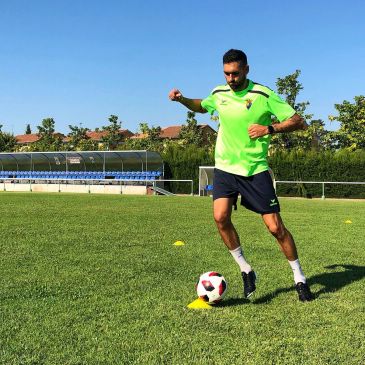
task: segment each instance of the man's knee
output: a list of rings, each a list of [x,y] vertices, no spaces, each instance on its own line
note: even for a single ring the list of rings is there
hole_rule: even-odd
[[[271,222],[267,227],[270,232],[274,237],[279,238],[279,239],[284,237],[286,230],[284,225],[280,222]]]
[[[219,228],[222,227],[222,228],[231,223],[231,220],[229,212],[223,211],[214,211],[214,219],[216,224]]]

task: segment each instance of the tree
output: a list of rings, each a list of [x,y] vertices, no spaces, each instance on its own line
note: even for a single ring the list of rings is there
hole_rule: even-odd
[[[31,134],[32,133],[31,129],[30,124],[27,124],[25,134]]]
[[[148,123],[144,122],[143,122],[139,124],[139,132],[142,134],[148,135],[149,129]]]
[[[325,123],[320,119],[313,119],[308,122],[308,128],[305,130],[295,134],[292,139],[288,137],[283,143],[287,143],[286,148],[294,149],[307,150],[316,150],[329,149],[331,144],[330,139],[330,134],[325,129]]]
[[[80,126],[73,125],[69,125],[69,127],[71,131],[68,135],[69,139],[70,138],[68,146],[70,150],[76,149],[74,150],[84,150],[85,146],[89,146],[88,145],[92,146],[92,144],[85,142],[88,142],[89,138],[86,133],[90,130],[88,128],[84,128]]]
[[[39,136],[45,140],[48,139],[48,140],[52,140],[53,137],[54,139],[55,127],[55,122],[53,118],[45,118],[47,119],[43,119],[41,125],[37,126]]]
[[[16,140],[13,134],[12,134],[5,132],[2,131],[2,125],[0,125],[0,152],[10,152],[14,150],[16,145]]]
[[[148,129],[148,135],[147,139],[151,142],[149,143],[157,143],[161,142],[161,127],[159,126],[152,126],[152,127]]]
[[[292,106],[293,108],[297,110],[296,105],[296,99],[299,93],[303,88],[302,84],[299,83],[298,78],[301,72],[300,70],[296,70],[294,73],[284,77],[285,78],[278,78],[276,84],[277,88],[277,92],[285,97],[286,102]],[[305,103],[300,103],[305,105],[310,104],[307,102],[303,102]]]
[[[53,118],[46,118],[42,120],[41,125],[37,126],[38,131],[39,139],[33,146],[32,149],[35,151],[55,151],[62,150],[63,145],[62,140],[59,136],[55,135],[55,122]]]
[[[158,151],[162,151],[164,147],[163,146],[161,136],[161,126],[156,126],[149,127],[147,122],[143,122],[139,124],[139,128],[138,133],[142,134],[142,138],[134,139],[129,139],[126,143],[125,147],[132,149],[142,149]]]
[[[307,101],[297,103],[297,98],[299,93],[303,88],[302,84],[298,81],[301,71],[297,69],[295,72],[283,78],[278,78],[276,84],[278,94],[282,95],[288,104],[292,106],[296,112],[306,120],[309,125],[311,125],[310,119],[312,118],[312,114],[305,114],[305,110],[310,103]],[[271,144],[274,149],[284,149],[297,148],[306,149],[313,145],[314,141],[318,141],[318,136],[315,135],[315,128],[313,127],[304,132],[300,131],[292,133],[280,134],[274,135],[271,140]],[[273,119],[273,123],[278,123],[279,120]]]
[[[333,146],[336,148],[343,148],[351,151],[365,148],[365,96],[362,95],[354,97],[354,103],[344,100],[342,104],[335,104],[335,108],[338,112],[338,116],[329,116],[329,120],[333,121],[337,120],[340,124],[339,130],[331,133],[333,140]]]
[[[93,151],[98,150],[98,143],[89,138],[89,139],[81,139],[76,148],[77,151]]]
[[[328,131],[325,128],[325,124],[323,120],[319,119],[314,119],[309,122],[308,129],[303,132],[303,139],[306,141],[307,145],[305,149],[319,150],[322,149],[329,149],[331,144]]]
[[[121,123],[118,119],[118,116],[114,115],[110,115],[109,119],[108,120],[110,124],[102,127],[102,130],[107,132],[106,137],[105,135],[102,139],[103,143],[106,145],[108,150],[112,150],[116,148],[117,148],[118,144],[123,140],[123,136],[120,132],[121,127]]]
[[[180,132],[179,138],[182,139],[184,144],[188,145],[193,144],[199,147],[203,146],[203,137],[201,128],[198,126],[197,121],[195,118],[195,112],[189,111],[187,113],[186,125],[183,125]]]

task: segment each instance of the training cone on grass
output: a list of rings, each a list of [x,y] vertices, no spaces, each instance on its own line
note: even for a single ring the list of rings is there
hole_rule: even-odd
[[[344,223],[348,224],[352,224],[352,221],[350,220],[346,220]]]
[[[175,242],[174,241],[174,246],[181,246],[185,245],[184,241],[179,240]]]
[[[200,298],[199,298],[188,304],[187,308],[192,309],[212,309],[212,306],[202,299]]]

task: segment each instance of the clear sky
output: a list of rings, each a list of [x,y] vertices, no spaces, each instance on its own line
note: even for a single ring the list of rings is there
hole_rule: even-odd
[[[116,114],[123,121],[122,126],[136,132],[140,122],[163,126],[180,124],[186,120],[186,111],[181,105],[169,101],[167,95],[172,87],[178,87],[186,97],[205,98],[216,85],[224,83],[221,57],[230,48],[242,49],[247,53],[251,71],[249,77],[255,81],[275,89],[275,80],[299,69],[303,72],[299,81],[305,86],[297,101],[310,101],[309,112],[326,121],[329,114],[335,114],[334,104],[345,100],[353,101],[353,96],[365,93],[365,0],[249,1],[204,1],[90,0],[0,0],[0,123],[5,131],[22,134],[28,122],[34,133],[43,118],[54,117],[58,132],[69,133],[68,124],[93,128],[106,125],[109,114]],[[206,114],[197,116],[198,122],[214,124]],[[328,129],[335,129],[336,125],[327,124]]]

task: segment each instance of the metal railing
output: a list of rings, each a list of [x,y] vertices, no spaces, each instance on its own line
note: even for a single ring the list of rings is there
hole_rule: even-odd
[[[185,179],[180,180],[174,179],[158,179],[153,181],[153,186],[155,187],[157,186],[158,188],[158,183],[163,182],[190,182],[191,190],[191,191],[190,195],[194,196],[194,187],[193,180]]]
[[[325,200],[325,185],[331,185],[329,184],[336,185],[365,185],[365,182],[338,182],[326,181],[322,182],[314,181],[290,181],[274,180],[273,182],[275,191],[276,191],[278,182],[279,183],[296,184],[321,184],[322,186],[322,194],[321,198]]]

